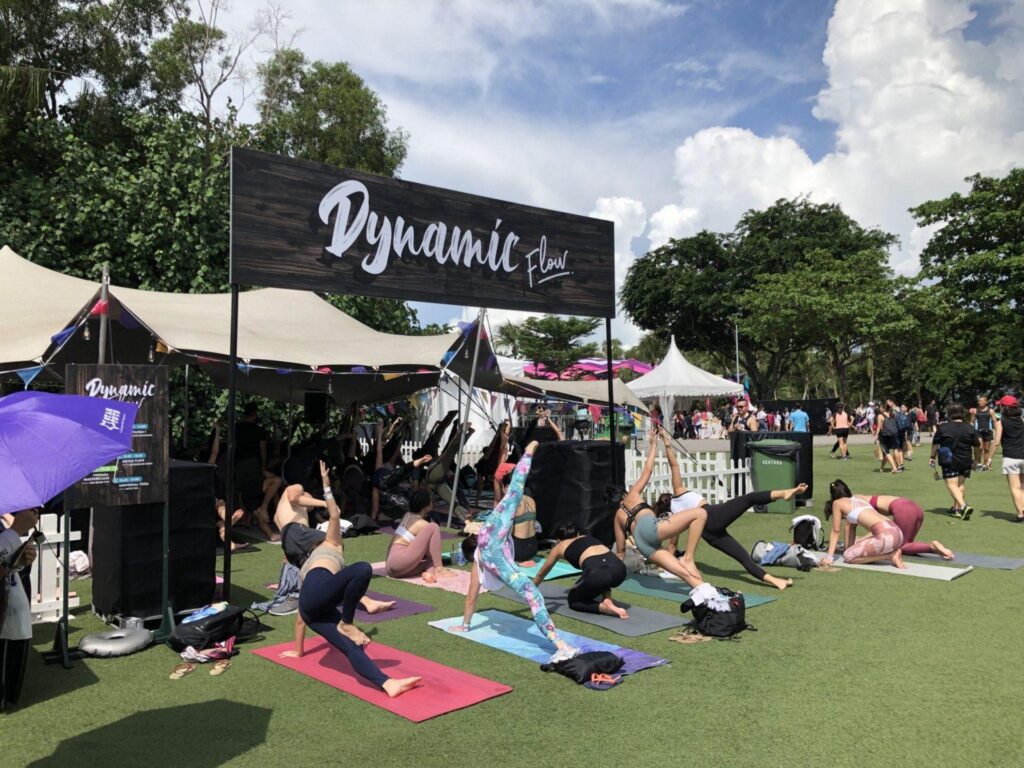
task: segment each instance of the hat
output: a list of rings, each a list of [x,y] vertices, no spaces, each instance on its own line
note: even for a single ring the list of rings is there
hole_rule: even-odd
[[[1017,398],[1011,395],[1005,395],[997,401],[996,400],[996,405],[1001,406],[1016,406],[1019,404]]]

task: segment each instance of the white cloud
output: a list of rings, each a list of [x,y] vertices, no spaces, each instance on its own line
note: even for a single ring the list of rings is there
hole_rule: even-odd
[[[917,231],[907,208],[964,188],[963,178],[975,172],[1001,174],[1024,161],[1024,58],[1021,53],[1024,36],[1024,12],[1019,4],[1003,13],[993,41],[987,44],[965,39],[963,31],[974,16],[968,0],[838,0],[831,18],[823,57],[829,80],[818,96],[813,113],[818,119],[837,123],[836,150],[815,162],[792,136],[759,136],[747,130],[727,127],[704,128],[689,137],[676,149],[675,170],[679,191],[676,202],[658,209],[651,217],[649,235],[653,245],[706,228],[728,231],[746,209],[765,206],[779,198],[806,194],[816,201],[835,201],[865,226],[879,226],[900,236],[903,248],[892,257],[896,269],[912,274],[928,234]]]

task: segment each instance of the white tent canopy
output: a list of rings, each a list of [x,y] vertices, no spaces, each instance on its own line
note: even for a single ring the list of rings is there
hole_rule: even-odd
[[[743,394],[742,385],[717,376],[702,369],[687,361],[679,350],[673,337],[663,361],[648,373],[630,382],[626,386],[638,397],[645,400],[658,399],[666,419],[671,413],[670,403],[674,397],[690,398],[717,397]]]

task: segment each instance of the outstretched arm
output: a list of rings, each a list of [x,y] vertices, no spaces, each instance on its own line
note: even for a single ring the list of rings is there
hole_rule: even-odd
[[[343,547],[343,541],[340,523],[341,511],[334,499],[327,466],[324,461],[319,461],[325,500],[329,516],[328,528],[326,534],[326,542],[337,547]]]
[[[536,585],[540,586],[546,576],[551,570],[557,561],[562,557],[567,545],[567,541],[563,541],[553,547],[545,558],[543,564],[533,580]]]
[[[455,627],[451,630],[464,632],[470,629],[471,620],[473,615],[479,594],[480,588],[479,564],[474,562],[471,571],[471,580],[465,600],[463,620],[461,626]]]
[[[629,490],[629,494],[634,494],[639,498],[645,489],[653,472],[657,450],[657,444],[656,433],[649,436],[649,448],[647,458],[643,469],[639,478]]]
[[[674,496],[678,496],[686,492],[686,488],[682,482],[679,464],[675,453],[670,444],[670,437],[668,432],[664,427],[660,427],[660,431],[665,450],[666,455],[671,472],[671,479]]]
[[[304,654],[304,641],[306,624],[297,612],[295,617],[294,640],[294,645],[293,649],[284,651],[279,655],[283,658],[301,658]]]

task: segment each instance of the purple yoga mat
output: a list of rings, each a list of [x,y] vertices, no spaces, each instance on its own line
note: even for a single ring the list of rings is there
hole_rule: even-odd
[[[433,611],[435,607],[373,591],[368,590],[365,596],[381,601],[396,601],[395,606],[390,610],[376,614],[369,614],[361,608],[356,609],[356,620],[362,623],[377,623]]]

